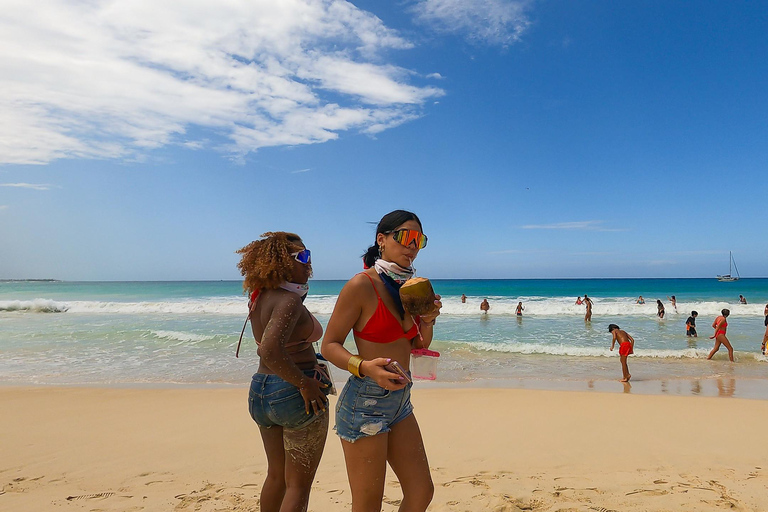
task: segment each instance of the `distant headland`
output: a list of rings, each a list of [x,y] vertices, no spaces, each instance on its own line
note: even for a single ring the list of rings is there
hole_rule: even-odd
[[[0,282],[61,282],[60,280],[54,279],[0,279]]]

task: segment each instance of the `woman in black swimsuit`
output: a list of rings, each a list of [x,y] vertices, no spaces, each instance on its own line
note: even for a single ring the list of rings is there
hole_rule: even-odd
[[[665,314],[665,309],[663,303],[659,300],[657,300],[657,314],[660,319],[663,319]]]

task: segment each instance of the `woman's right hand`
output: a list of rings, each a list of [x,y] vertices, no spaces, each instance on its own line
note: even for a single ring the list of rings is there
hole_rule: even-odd
[[[408,384],[397,374],[389,371],[383,368],[393,360],[386,358],[377,358],[372,360],[366,360],[361,364],[360,369],[363,376],[371,377],[379,386],[385,389],[394,391],[402,389]]]
[[[305,376],[302,380],[299,390],[304,400],[306,414],[310,414],[310,411],[317,415],[321,411],[325,412],[328,400],[322,389],[329,387],[329,385]]]

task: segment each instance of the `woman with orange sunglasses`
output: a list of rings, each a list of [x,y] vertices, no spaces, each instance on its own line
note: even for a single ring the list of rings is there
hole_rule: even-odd
[[[336,409],[336,431],[341,439],[352,495],[352,511],[380,511],[384,492],[387,462],[398,478],[403,494],[400,511],[425,511],[431,501],[434,489],[423,441],[410,400],[411,384],[408,371],[411,349],[429,347],[433,337],[433,327],[441,305],[437,295],[435,313],[415,318],[403,311],[398,288],[414,274],[412,263],[427,243],[420,220],[411,212],[396,210],[384,216],[377,225],[375,242],[363,256],[366,270],[353,277],[342,289],[327,327],[322,346],[322,354],[336,366],[349,370],[352,374],[340,396]],[[349,331],[353,331],[358,356],[354,355],[343,346]],[[398,363],[404,371],[402,375],[394,372],[393,363]]]

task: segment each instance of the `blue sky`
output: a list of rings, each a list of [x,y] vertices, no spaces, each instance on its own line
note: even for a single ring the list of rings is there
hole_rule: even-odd
[[[761,2],[605,2],[466,0],[357,1],[303,0],[232,0],[228,2],[145,0],[78,3],[50,0],[45,11],[21,0],[5,0],[0,22],[0,206],[0,278],[53,278],[71,280],[238,279],[235,250],[269,230],[297,231],[313,251],[315,279],[345,279],[360,269],[359,255],[374,239],[372,223],[396,207],[414,210],[421,218],[430,241],[415,264],[421,275],[437,278],[613,277],[709,277],[726,272],[731,249],[743,276],[768,276],[768,240],[764,217],[768,184],[768,4]]]

